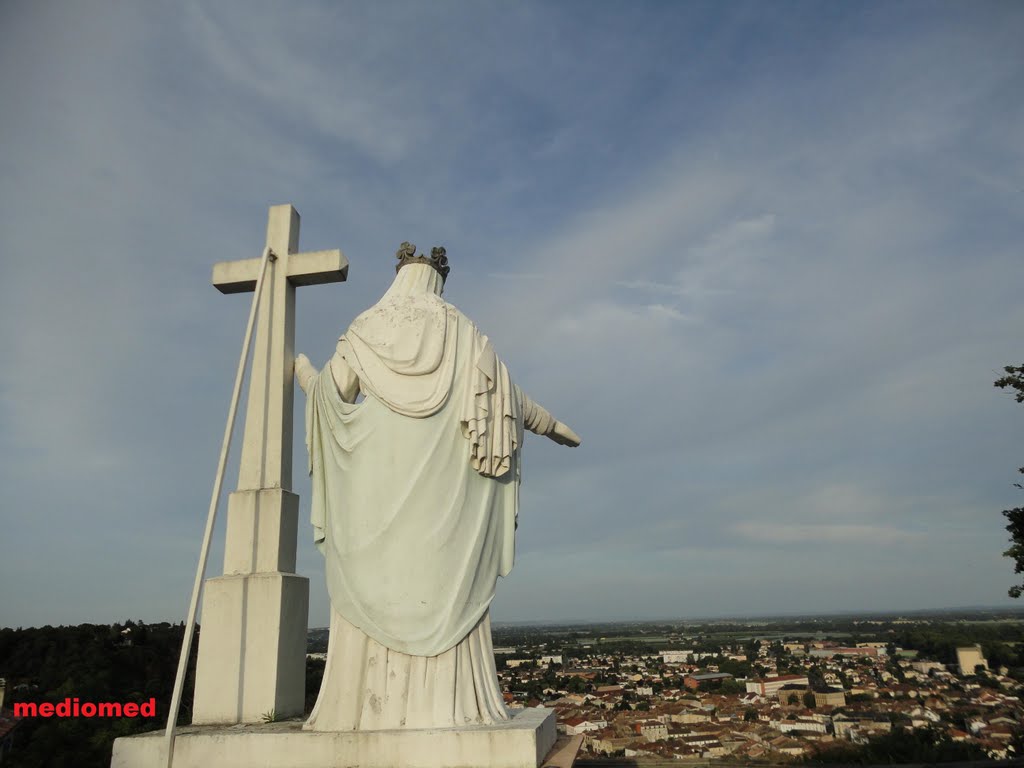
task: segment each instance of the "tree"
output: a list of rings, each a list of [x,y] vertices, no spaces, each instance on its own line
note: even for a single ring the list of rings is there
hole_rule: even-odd
[[[581,694],[586,692],[587,688],[587,683],[583,678],[576,676],[571,676],[565,686],[566,690],[571,693]]]
[[[814,709],[816,705],[816,700],[814,694],[808,690],[802,697],[804,706],[809,709]]]
[[[720,684],[718,688],[718,692],[725,695],[735,695],[745,693],[745,686],[734,679],[725,679]]]
[[[1014,572],[1018,574],[1024,573],[1024,506],[1002,511],[1009,522],[1005,529],[1010,533],[1011,547],[1004,552],[1004,556],[1011,558],[1015,561]],[[996,380],[993,385],[1002,389],[1009,388],[1016,391],[1015,400],[1019,403],[1024,403],[1024,365],[1015,367],[1011,366],[1004,367],[1004,371],[1007,375]],[[1020,598],[1024,591],[1024,583],[1012,587],[1007,591],[1012,598]],[[1015,483],[1016,488],[1024,488],[1023,484]],[[1019,471],[1024,474],[1024,467],[1020,467]]]
[[[751,640],[746,643],[745,648],[746,657],[748,662],[752,662],[757,659],[762,645],[760,640],[752,637]]]

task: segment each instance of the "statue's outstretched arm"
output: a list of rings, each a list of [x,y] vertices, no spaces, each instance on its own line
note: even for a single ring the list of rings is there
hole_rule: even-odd
[[[559,421],[556,421],[554,428],[547,436],[556,443],[570,447],[578,447],[581,443],[581,438],[567,425]]]
[[[311,381],[318,375],[318,371],[311,363],[307,356],[301,353],[295,358],[294,365],[294,372],[299,385],[303,392],[308,394],[308,388]]]
[[[524,427],[536,434],[544,436],[559,444],[571,447],[580,446],[581,440],[578,435],[567,425],[557,420],[544,408],[530,399],[527,395],[520,390],[523,410]]]
[[[359,381],[356,375],[340,355],[335,355],[329,363],[335,384],[341,397],[345,402],[353,403],[360,391]],[[306,356],[300,353],[294,361],[295,374],[301,389],[308,394],[310,383],[319,373]]]

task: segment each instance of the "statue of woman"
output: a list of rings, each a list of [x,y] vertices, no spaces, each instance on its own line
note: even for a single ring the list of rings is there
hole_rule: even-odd
[[[508,718],[494,665],[489,616],[497,578],[512,570],[518,498],[519,460],[524,428],[568,446],[579,446],[580,438],[515,386],[487,338],[458,309],[440,297],[449,269],[444,249],[434,248],[430,257],[415,255],[415,246],[403,242],[394,283],[378,303],[357,317],[339,341],[332,359],[319,374],[303,354],[295,360],[296,377],[307,396],[306,428],[312,486],[312,520],[316,544],[323,554],[332,615],[327,663],[318,700],[305,728],[316,730],[367,730],[491,724]]]

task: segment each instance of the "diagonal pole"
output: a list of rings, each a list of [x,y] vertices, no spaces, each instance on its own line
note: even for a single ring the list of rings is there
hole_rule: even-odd
[[[208,556],[223,480],[245,369],[247,365],[251,338],[265,274],[268,262],[277,259],[268,245],[264,250],[256,282],[253,299],[247,324],[226,425],[197,569],[188,614],[187,622],[182,644],[165,734],[167,768],[172,767],[176,723],[195,626],[196,613],[204,579]]]

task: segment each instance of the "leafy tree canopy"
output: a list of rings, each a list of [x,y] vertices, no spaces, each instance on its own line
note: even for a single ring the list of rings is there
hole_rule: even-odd
[[[1006,528],[1010,535],[1011,547],[1004,552],[1005,556],[1015,560],[1015,573],[1019,574],[1024,573],[1024,506],[1005,510],[1001,513],[1006,517],[1009,522]],[[1006,375],[996,380],[993,385],[999,388],[1015,390],[1015,400],[1019,403],[1024,403],[1024,365],[1019,366],[1007,366],[1003,369]],[[1007,591],[1011,597],[1018,598],[1024,593],[1024,583],[1012,587]],[[1024,466],[1018,470],[1024,474]],[[1016,487],[1020,488],[1024,487],[1017,482]]]

